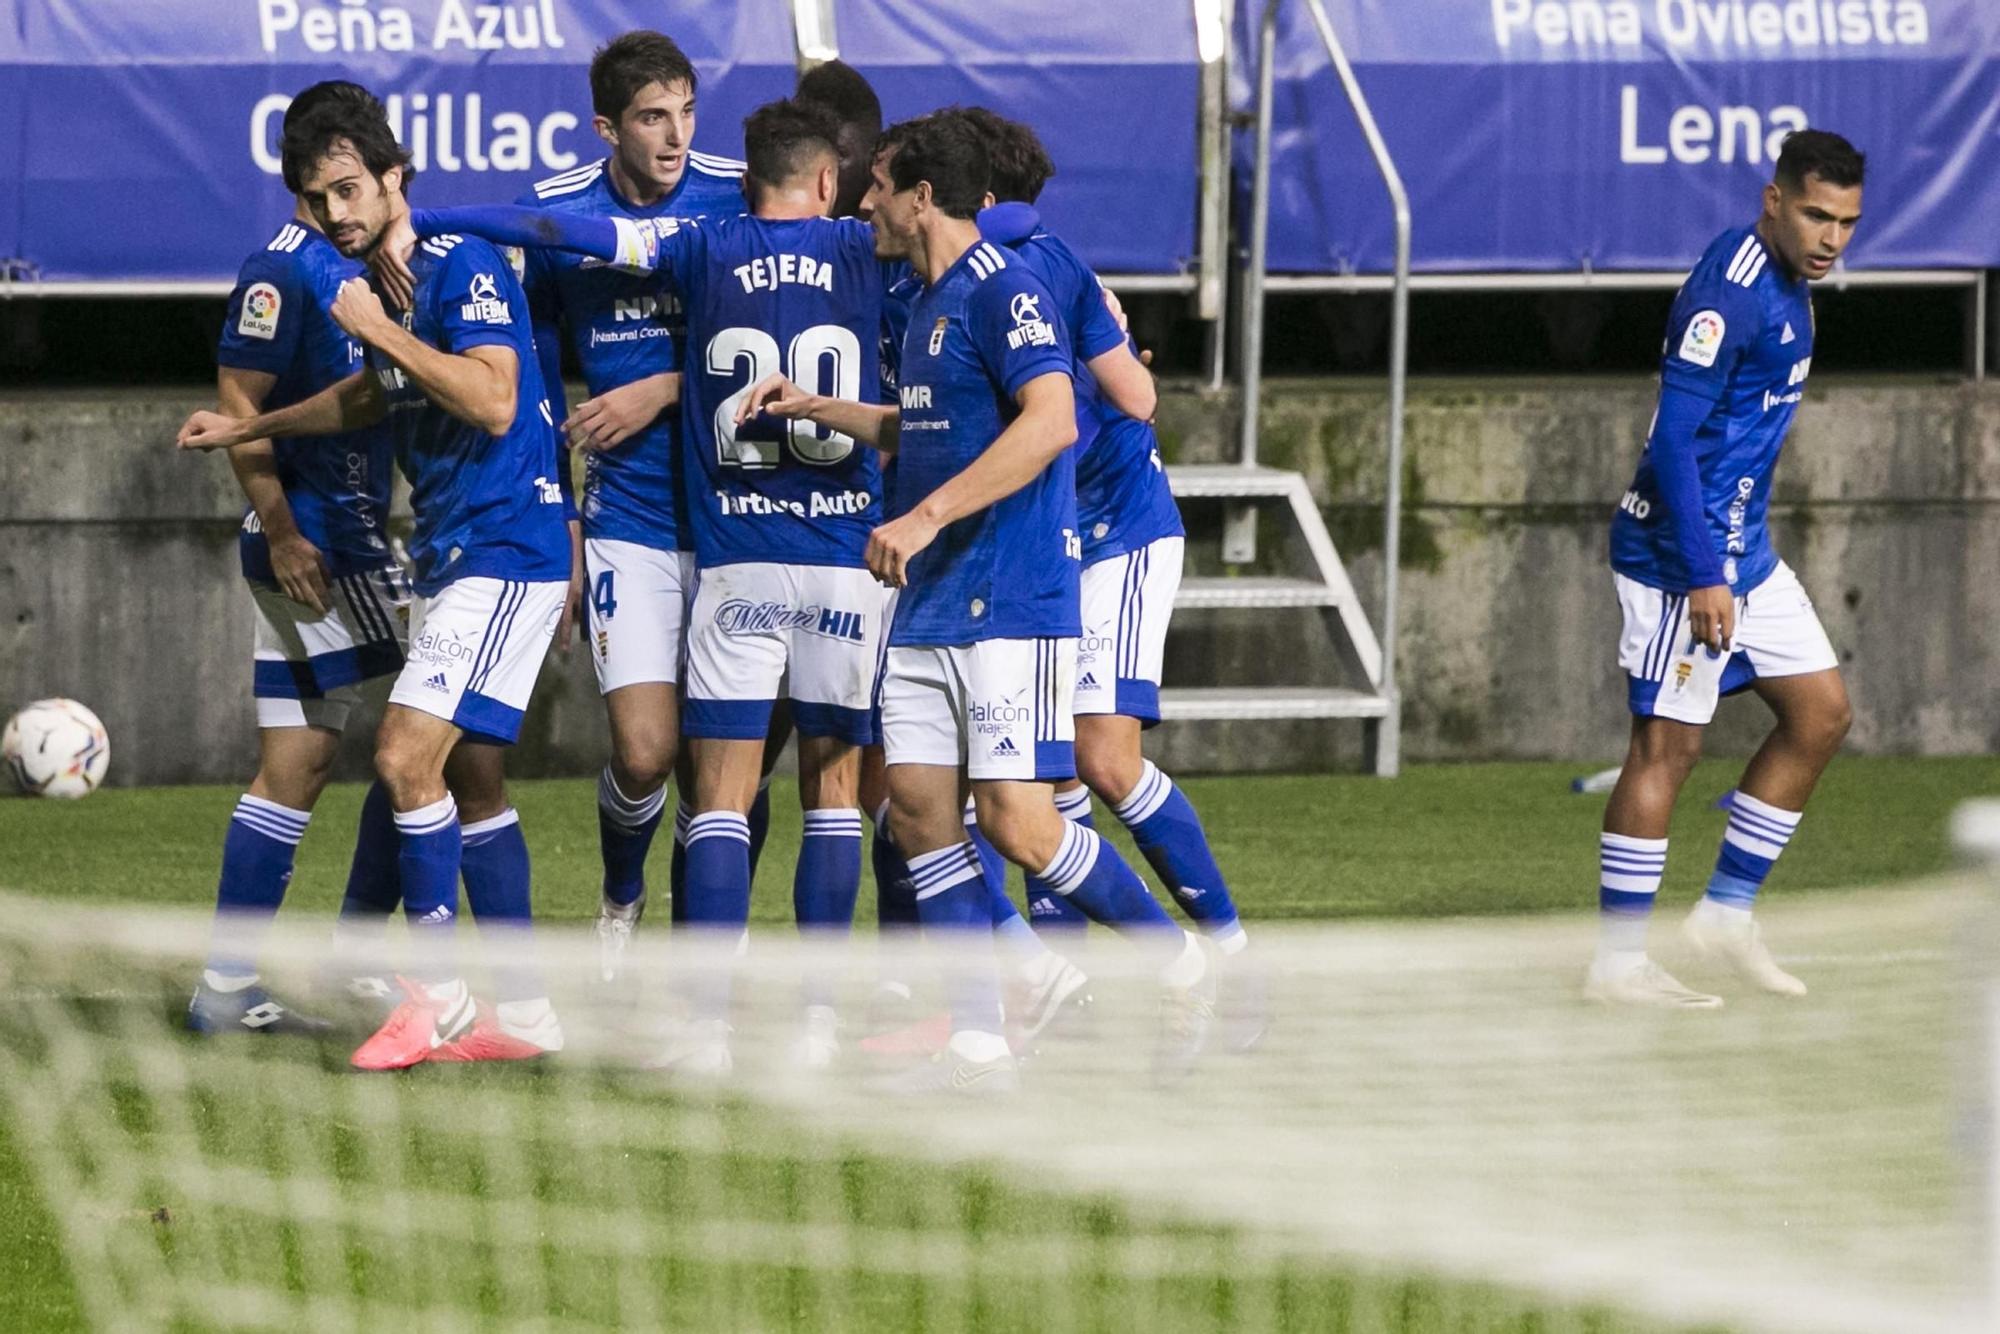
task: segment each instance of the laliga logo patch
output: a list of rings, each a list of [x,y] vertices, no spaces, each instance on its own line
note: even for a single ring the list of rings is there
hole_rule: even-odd
[[[281,306],[281,297],[274,285],[263,282],[252,284],[245,295],[238,322],[238,335],[269,340],[275,338]]]
[[[928,348],[929,355],[936,356],[940,354],[944,338],[948,325],[948,320],[944,317],[938,317],[929,339]]]
[[[1008,346],[1016,351],[1025,346],[1053,346],[1056,341],[1054,329],[1042,317],[1039,308],[1039,296],[1022,291],[1012,298],[1010,313],[1017,327],[1008,333]]]
[[[1718,311],[1705,310],[1694,314],[1687,327],[1678,354],[1679,358],[1692,364],[1707,368],[1714,365],[1722,344],[1726,327],[1724,319]]]
[[[494,324],[512,324],[512,316],[506,302],[500,299],[493,274],[479,273],[472,278],[469,290],[470,300],[461,306],[461,318],[467,321]]]

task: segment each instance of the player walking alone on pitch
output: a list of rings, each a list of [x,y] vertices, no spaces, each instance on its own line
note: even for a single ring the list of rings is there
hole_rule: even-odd
[[[1730,820],[1706,893],[1686,921],[1685,934],[1702,955],[1724,961],[1764,992],[1799,997],[1807,987],[1775,964],[1751,915],[1757,892],[1799,824],[1803,807],[1848,729],[1852,714],[1833,648],[1796,576],[1774,551],[1767,525],[1772,475],[1811,365],[1815,324],[1807,285],[1827,274],[1850,242],[1861,215],[1864,157],[1839,135],[1808,129],[1786,139],[1755,226],[1729,230],[1713,241],[1675,298],[1664,352],[1658,408],[1634,483],[1621,500],[1611,531],[1611,559],[1624,621],[1618,660],[1627,673],[1633,728],[1629,753],[1606,813],[1600,847],[1600,943],[1583,991],[1593,1001],[1672,1007],[1717,1008],[1721,998],[1690,990],[1647,957],[1646,924],[1664,870],[1673,803],[1700,754],[1703,730],[1722,695],[1751,688],[1771,707],[1777,723],[1727,799]]]

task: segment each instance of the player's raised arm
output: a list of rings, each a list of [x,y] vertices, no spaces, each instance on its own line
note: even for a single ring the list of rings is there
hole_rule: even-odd
[[[381,421],[387,408],[374,377],[360,371],[288,407],[247,417],[236,417],[213,411],[196,411],[187,419],[176,438],[181,449],[231,448],[258,439],[336,434],[369,426]]]
[[[413,210],[410,221],[419,239],[448,234],[472,235],[503,245],[558,248],[588,255],[627,269],[658,268],[660,229],[621,217],[592,217],[514,205],[477,205],[435,210]]]
[[[445,352],[422,341],[389,316],[379,297],[359,278],[343,284],[330,312],[342,329],[382,354],[421,388],[430,401],[450,415],[496,436],[504,435],[514,420],[519,386],[519,358],[510,344],[474,342],[459,352]],[[492,275],[462,274],[445,299],[446,308],[484,310],[486,305],[475,290],[478,276],[493,282]],[[472,321],[495,318],[504,311],[469,317]]]

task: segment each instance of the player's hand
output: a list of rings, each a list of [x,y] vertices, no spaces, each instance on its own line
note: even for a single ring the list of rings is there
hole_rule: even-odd
[[[177,448],[201,451],[232,447],[245,442],[249,437],[243,433],[244,420],[205,410],[192,413],[177,433]]]
[[[787,419],[802,419],[808,417],[817,400],[815,396],[808,394],[782,374],[775,373],[756,383],[738,404],[735,420],[739,427],[760,411],[775,417]]]
[[[342,284],[329,311],[336,324],[352,337],[368,341],[370,334],[392,323],[380,298],[364,279],[352,278]]]
[[[1735,625],[1735,607],[1732,592],[1726,584],[1691,589],[1687,596],[1690,631],[1695,643],[1705,645],[1717,652],[1727,651],[1732,643]]]
[[[412,310],[415,279],[408,262],[418,241],[407,211],[399,211],[386,227],[369,262],[369,267],[382,291],[397,309]]]
[[[268,547],[273,572],[282,591],[290,598],[322,615],[327,613],[328,571],[320,551],[301,534],[294,532],[284,537],[268,537]]]
[[[572,552],[572,565],[571,574],[556,632],[556,648],[566,655],[572,647],[575,626],[580,610],[586,582],[580,521],[571,520],[568,525],[570,533]]]
[[[610,390],[578,405],[561,426],[573,448],[596,453],[611,450],[645,428],[680,399],[681,375],[669,372],[647,377]]]
[[[870,572],[884,585],[894,588],[906,587],[908,564],[933,542],[939,530],[937,526],[924,519],[919,511],[914,511],[872,530],[866,549],[865,560]]]

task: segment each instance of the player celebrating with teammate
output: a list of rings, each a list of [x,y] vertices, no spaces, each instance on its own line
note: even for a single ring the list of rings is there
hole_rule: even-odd
[[[924,929],[990,944],[992,914],[980,861],[962,826],[962,786],[970,781],[982,829],[1002,854],[1150,947],[1161,961],[1169,1030],[1162,1061],[1178,1070],[1198,1051],[1211,1013],[1212,979],[1202,947],[1168,920],[1133,871],[1090,830],[1058,815],[1048,783],[1074,776],[1072,700],[1079,603],[1073,460],[1068,451],[1076,436],[1070,357],[1054,299],[1031,272],[979,237],[975,217],[988,190],[989,163],[984,143],[962,117],[934,116],[913,125],[875,166],[869,209],[883,254],[906,256],[926,286],[910,313],[899,370],[900,410],[804,393],[781,379],[765,383],[743,405],[815,421],[898,453],[891,519],[869,537],[867,564],[882,582],[901,589],[881,693],[894,837],[907,856]],[[953,1034],[939,1061],[919,1073],[920,1086],[965,1091],[1009,1088],[1016,1077],[1002,1025],[997,972],[982,966],[959,975],[953,988]]]
[[[802,930],[847,930],[860,879],[861,820],[856,805],[860,746],[872,740],[870,704],[882,623],[882,591],[863,565],[866,538],[880,517],[880,474],[873,450],[801,420],[738,424],[738,406],[764,378],[786,372],[847,398],[875,399],[883,278],[868,225],[829,219],[839,182],[838,121],[817,105],[782,100],[759,108],[744,125],[753,215],[663,226],[564,218],[553,228],[519,210],[478,208],[420,211],[412,218],[419,235],[458,229],[515,241],[554,240],[609,259],[635,234],[672,294],[685,302],[689,366],[683,400],[686,515],[698,559],[699,589],[690,618],[685,726],[694,759],[696,812],[687,835],[686,922],[732,939],[747,925],[751,876],[749,810],[756,796],[772,708],[786,680],[797,731],[805,837],[794,880],[794,905]],[[665,1061],[690,1073],[719,1074],[729,1069],[726,973],[703,978],[694,1025]],[[823,979],[809,979],[802,1057],[810,1067],[830,1063],[837,1045],[832,993]]]
[[[231,819],[219,882],[215,946],[189,1008],[188,1025],[197,1032],[321,1033],[327,1026],[276,1000],[259,982],[255,957],[259,939],[286,894],[295,851],[327,779],[361,683],[400,671],[408,584],[386,541],[393,445],[389,430],[379,425],[308,443],[253,440],[229,449],[229,462],[249,504],[239,543],[241,564],[256,610],[253,689],[259,729],[259,770]],[[326,238],[301,198],[290,221],[244,263],[231,299],[217,356],[219,408],[235,418],[295,403],[357,373],[363,350],[326,313],[342,283],[364,270]],[[352,82],[328,81],[302,91],[286,111],[287,126],[328,100],[374,106],[373,96]],[[366,847],[357,850],[357,872],[367,860]]]
[[[581,510],[588,643],[608,718],[613,752],[598,781],[600,844],[604,872],[598,930],[603,978],[615,977],[628,941],[645,907],[644,865],[664,809],[666,780],[674,768],[679,738],[677,694],[687,601],[692,597],[692,544],[678,494],[680,359],[673,344],[684,324],[678,304],[650,275],[591,263],[581,254],[536,247],[524,250],[523,274],[545,386],[560,413],[562,347],[566,339],[591,396],[563,421],[572,445],[587,451]],[[697,73],[677,44],[658,32],[632,31],[609,42],[592,59],[590,77],[595,129],[611,150],[606,158],[544,180],[522,201],[562,218],[680,218],[741,212],[740,163],[693,151]]]
[[[1751,915],[1757,892],[1799,824],[1804,805],[1847,731],[1851,712],[1834,651],[1795,575],[1773,550],[1767,523],[1772,475],[1810,368],[1815,328],[1808,284],[1826,275],[1845,249],[1860,218],[1864,160],[1840,135],[1807,129],[1786,138],[1755,226],[1727,231],[1711,244],[1677,295],[1668,329],[1658,407],[1637,475],[1612,521],[1611,558],[1624,624],[1619,650],[1634,721],[1629,753],[1607,809],[1600,846],[1601,939],[1584,991],[1592,1000],[1671,1007],[1716,1007],[1722,1000],[1682,986],[1646,955],[1645,927],[1666,863],[1670,815],[1721,695],[1751,688],[1773,710],[1777,723],[1727,799],[1729,824],[1705,894],[1685,923],[1685,933],[1702,954],[1721,959],[1762,991],[1798,997],[1807,987],[1775,964]]]
[[[418,955],[409,998],[353,1056],[361,1069],[397,1068],[430,1059],[454,1039],[480,1035],[471,998],[450,957],[449,942],[466,839],[446,776],[448,760],[463,739],[511,744],[568,594],[572,554],[556,474],[555,439],[531,339],[526,301],[504,257],[485,241],[438,237],[416,256],[414,305],[399,323],[361,279],[346,281],[330,309],[335,322],[367,348],[368,371],[292,406],[244,420],[197,413],[183,429],[183,439],[216,446],[264,437],[331,434],[385,419],[391,424],[399,464],[411,484],[416,527],[410,546],[419,598],[409,653],[378,734],[376,765],[394,808],[401,888]],[[378,109],[328,104],[301,117],[286,133],[282,159],[327,236],[348,256],[366,255],[402,208],[400,181],[407,159]],[[454,1054],[474,1058],[558,1049],[563,1039],[545,996],[501,1009],[489,1040]],[[526,897],[526,851],[520,845],[521,895]]]

